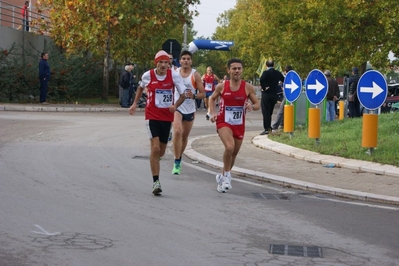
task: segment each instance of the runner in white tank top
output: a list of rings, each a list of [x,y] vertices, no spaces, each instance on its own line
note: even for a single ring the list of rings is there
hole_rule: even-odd
[[[186,97],[185,101],[182,103],[174,114],[173,131],[173,144],[175,159],[174,166],[172,172],[174,174],[179,175],[181,170],[181,158],[187,144],[189,134],[192,128],[194,122],[196,107],[195,99],[203,99],[205,96],[205,90],[203,86],[200,74],[192,68],[192,53],[188,51],[183,51],[180,56],[180,63],[181,67],[177,70],[183,79],[183,82],[186,87],[185,95]],[[196,95],[196,88],[198,92]]]

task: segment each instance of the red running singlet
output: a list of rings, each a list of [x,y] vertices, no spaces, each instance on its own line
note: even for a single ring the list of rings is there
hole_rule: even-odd
[[[171,71],[169,68],[167,71],[165,80],[161,81],[157,79],[153,68],[150,72],[150,81],[147,87],[147,104],[145,110],[145,120],[156,120],[160,121],[173,122],[174,114],[169,111],[169,107],[173,105],[174,84]]]
[[[224,84],[224,88],[221,97],[219,105],[219,113],[217,117],[216,124],[218,130],[222,127],[229,127],[233,132],[234,138],[242,140],[244,136],[245,128],[245,106],[248,97],[245,89],[246,85],[246,81],[241,81],[240,88],[236,91],[231,91],[230,85],[230,81],[226,80]]]

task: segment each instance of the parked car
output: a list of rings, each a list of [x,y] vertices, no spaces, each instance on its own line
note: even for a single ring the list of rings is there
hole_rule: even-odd
[[[391,113],[398,112],[399,112],[399,102],[392,104],[391,109]]]
[[[392,84],[388,84],[388,93],[387,97],[385,101],[381,107],[381,112],[383,113],[387,113],[391,111],[392,105],[399,102],[399,83],[394,83]]]

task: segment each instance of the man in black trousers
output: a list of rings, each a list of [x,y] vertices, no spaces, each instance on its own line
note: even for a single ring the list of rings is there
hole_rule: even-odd
[[[260,82],[262,94],[261,99],[261,107],[263,118],[263,123],[264,131],[259,135],[265,135],[271,133],[271,119],[274,107],[277,101],[277,94],[279,87],[279,82],[284,83],[284,77],[281,72],[274,69],[274,60],[267,60],[266,64],[267,68],[262,74],[260,78]]]

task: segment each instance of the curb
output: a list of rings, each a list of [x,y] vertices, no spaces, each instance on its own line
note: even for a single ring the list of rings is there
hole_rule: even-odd
[[[285,155],[299,159],[309,162],[321,164],[333,164],[339,167],[354,170],[367,172],[375,174],[384,175],[395,177],[399,177],[399,167],[371,162],[345,158],[335,156],[331,155],[323,155],[315,152],[304,150],[284,144],[272,141],[266,136],[257,136],[252,139],[252,143],[257,147],[264,149],[271,150],[277,153]]]
[[[0,111],[14,111],[37,112],[124,112],[128,113],[127,108],[117,107],[105,107],[85,106],[81,106],[77,105],[77,107],[67,106],[62,107],[50,106],[35,106],[13,105],[0,105]],[[136,112],[137,111],[145,110],[143,108],[136,108]]]
[[[314,192],[328,194],[341,197],[369,202],[385,203],[386,204],[399,205],[399,197],[395,197],[376,194],[338,188],[315,184],[313,183],[301,181],[285,177],[259,172],[234,166],[232,172],[238,175],[264,182],[268,182],[286,187],[289,187]],[[206,135],[193,138],[189,138],[184,154],[191,159],[212,167],[218,169],[223,169],[223,163],[203,155],[195,151],[192,147],[192,143],[197,140],[216,135],[214,134],[211,135]],[[310,160],[310,152],[295,148],[297,150],[307,154],[307,157],[303,155],[295,157],[299,159],[303,158],[307,158],[307,161],[322,163],[319,159]],[[268,139],[269,143],[274,143],[274,149],[270,148],[271,147],[266,148],[277,152],[276,143]],[[259,137],[255,137],[252,142],[259,147],[265,148],[265,145],[255,144],[254,140]],[[286,154],[287,150],[285,152],[281,150],[281,154],[292,156],[292,151],[290,154]],[[319,154],[312,152],[313,155],[319,155]],[[289,147],[291,146],[285,145]]]

